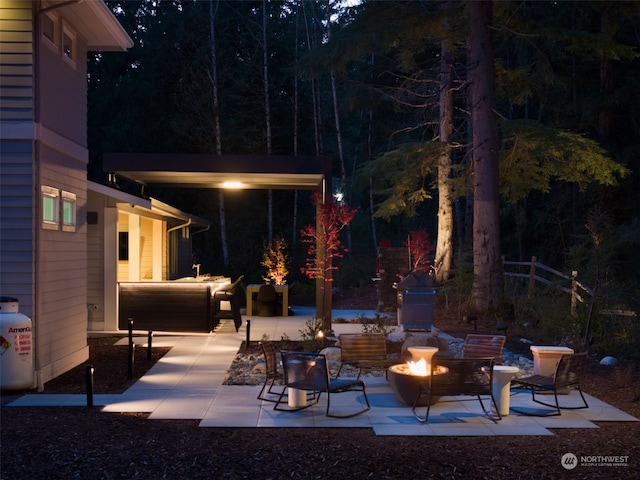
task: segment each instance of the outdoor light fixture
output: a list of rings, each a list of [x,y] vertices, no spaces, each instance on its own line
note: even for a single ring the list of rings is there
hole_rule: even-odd
[[[340,191],[336,192],[333,195],[335,199],[338,203],[342,202],[344,199],[344,194]]]
[[[242,182],[236,181],[226,181],[221,185],[226,189],[241,189],[244,187],[243,186]]]

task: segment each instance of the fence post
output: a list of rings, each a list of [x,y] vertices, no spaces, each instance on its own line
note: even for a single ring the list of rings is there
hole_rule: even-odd
[[[578,284],[577,280],[578,271],[572,271],[571,278],[571,313],[572,318],[577,316],[577,292]]]
[[[531,263],[529,277],[528,298],[531,299],[534,293],[535,289],[535,283],[536,267],[537,257],[532,255],[531,259]]]

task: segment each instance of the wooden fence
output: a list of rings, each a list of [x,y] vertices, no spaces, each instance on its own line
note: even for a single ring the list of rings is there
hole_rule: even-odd
[[[585,303],[585,297],[588,296],[590,301],[593,301],[594,293],[592,289],[582,283],[577,279],[578,271],[572,271],[570,276],[543,264],[537,261],[537,257],[533,256],[530,262],[521,262],[507,261],[503,259],[503,269],[505,277],[513,277],[528,280],[528,297],[533,296],[538,282],[548,286],[554,286],[561,291],[571,295],[571,315],[576,316],[578,302]],[[606,315],[633,317],[637,316],[636,311],[624,310],[603,310],[598,313]],[[519,271],[507,271],[508,267]]]

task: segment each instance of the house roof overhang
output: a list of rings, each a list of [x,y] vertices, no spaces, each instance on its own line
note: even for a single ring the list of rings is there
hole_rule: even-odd
[[[119,210],[137,214],[145,217],[158,219],[173,222],[177,221],[187,223],[191,226],[196,227],[209,227],[211,222],[197,216],[189,214],[156,199],[152,198],[142,198],[92,181],[88,181],[88,190],[111,198],[116,204]]]
[[[331,191],[332,163],[330,157],[296,156],[238,155],[186,154],[127,154],[105,153],[103,160],[103,170],[131,179],[144,185],[167,187],[218,188],[270,189],[302,189]]]
[[[53,10],[59,11],[87,41],[87,47],[89,51],[125,51],[133,46],[133,41],[103,0],[65,0],[57,1],[49,0],[38,13]]]

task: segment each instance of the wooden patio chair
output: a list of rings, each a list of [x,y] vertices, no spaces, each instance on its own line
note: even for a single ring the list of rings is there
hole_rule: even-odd
[[[286,388],[283,385],[280,391],[274,391],[273,389],[277,380],[283,382],[284,379],[282,371],[278,367],[276,350],[271,342],[260,342],[265,360],[266,377],[263,385],[256,399],[272,402],[276,402],[278,398],[271,398],[267,395],[276,395],[280,396]]]
[[[501,335],[468,334],[465,338],[463,346],[463,351],[462,358],[481,358],[490,356],[494,358],[494,364],[498,365],[502,364],[502,359],[503,351],[507,336]]]
[[[331,378],[327,360],[325,355],[311,352],[296,352],[282,350],[281,354],[283,366],[284,382],[286,387],[305,391],[313,394],[312,400],[307,402],[305,406],[283,408],[281,404],[285,394],[283,390],[273,410],[286,411],[297,411],[317,404],[322,393],[327,393],[327,401],[326,416],[342,418],[346,418],[358,415],[369,410],[370,406],[366,393],[366,386],[364,382],[356,379],[336,378]],[[367,407],[355,412],[341,415],[331,412],[331,395],[351,391],[362,392]]]
[[[494,361],[493,357],[464,359],[456,358],[440,358],[434,357],[431,367],[431,373],[424,382],[420,382],[416,398],[413,407],[414,416],[422,423],[427,423],[433,397],[467,395],[476,396],[484,412],[492,421],[500,420],[501,416],[492,392],[493,370]],[[486,409],[481,396],[489,396],[496,413],[495,417],[491,411]],[[427,396],[426,407],[426,412],[423,417],[417,412],[423,396]],[[433,374],[434,372],[446,370],[446,373]]]
[[[349,365],[358,368],[357,378],[359,379],[363,370],[384,370],[386,375],[387,368],[399,362],[398,359],[388,359],[387,354],[386,335],[383,333],[349,333],[339,335],[339,343],[341,351],[341,361],[340,366],[336,374],[336,378],[339,377],[344,365]]]
[[[513,381],[512,386],[512,390],[521,389],[530,390],[532,394],[532,400],[539,404],[556,409],[552,412],[539,414],[525,411],[519,408],[509,408],[515,412],[532,416],[557,416],[561,415],[561,409],[577,409],[588,408],[588,404],[582,392],[580,383],[582,373],[587,356],[587,352],[582,353],[566,354],[561,357],[552,376],[536,375],[521,378]],[[573,388],[577,389],[584,405],[576,406],[560,406],[558,398],[558,393]],[[554,403],[544,402],[535,397],[536,392],[538,393],[545,392],[549,393],[553,392],[554,399]]]

